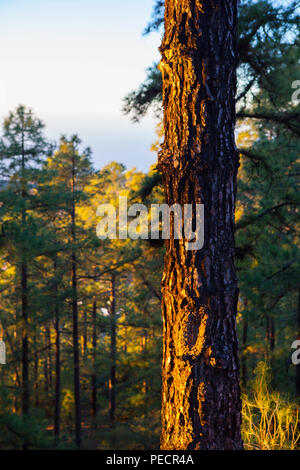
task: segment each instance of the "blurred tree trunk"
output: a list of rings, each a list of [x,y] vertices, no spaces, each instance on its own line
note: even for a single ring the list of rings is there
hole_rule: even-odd
[[[267,318],[267,339],[269,347],[271,352],[273,352],[275,348],[275,323],[273,317],[272,317],[268,315]]]
[[[37,333],[35,330],[34,339],[34,380],[35,400],[35,405],[37,409],[39,406],[39,377],[38,358],[38,354],[37,347],[38,349],[37,340]]]
[[[48,350],[47,348],[48,354],[47,360],[48,366],[48,374],[49,386],[51,387],[53,382],[52,369],[52,352],[51,333],[51,326],[50,322],[47,322],[46,329],[47,342]]]
[[[116,299],[115,282],[115,278],[114,273],[111,278],[111,284],[110,307],[110,367],[109,390],[109,414],[110,424],[113,428],[115,419],[116,399],[116,343]]]
[[[95,429],[97,426],[96,420],[97,414],[97,383],[96,368],[97,346],[97,305],[96,301],[93,302],[92,323],[93,332],[92,335],[92,367],[93,369],[91,379],[91,386],[92,390],[91,397],[91,407],[93,422]]]
[[[246,388],[248,379],[247,362],[246,350],[247,350],[248,330],[248,323],[247,319],[244,319],[243,324],[243,335],[242,354],[242,382],[244,389]]]
[[[55,311],[54,318],[55,340],[55,394],[54,417],[54,432],[56,446],[58,444],[60,436],[61,407],[61,359],[60,330],[60,315],[58,301],[58,284],[55,280],[54,292],[55,290]],[[55,259],[54,264],[54,275],[56,279],[57,273],[57,263]]]
[[[87,314],[86,309],[84,309],[83,316],[83,335],[82,346],[82,350],[83,360],[86,361],[87,353],[87,333],[88,335],[87,328]]]
[[[28,328],[28,277],[27,254],[23,252],[21,255],[22,259],[21,264],[21,295],[22,317],[23,322],[22,329],[22,410],[23,416],[29,412],[30,401],[29,382],[29,351]],[[21,136],[21,145],[22,159],[21,168],[22,188],[21,195],[23,204],[22,209],[22,230],[24,234],[26,231],[26,193],[25,170],[25,140],[23,128],[22,127]]]
[[[296,365],[296,396],[299,397],[300,397],[300,364]],[[297,315],[298,329],[298,338],[296,339],[300,340],[300,289],[299,287],[298,294],[298,311]]]
[[[81,409],[80,386],[80,365],[79,342],[78,319],[78,303],[77,280],[77,259],[75,246],[76,240],[76,219],[75,196],[75,182],[76,178],[75,157],[73,152],[72,157],[72,191],[73,197],[71,215],[71,233],[73,245],[71,258],[72,258],[71,264],[72,268],[72,304],[73,326],[73,344],[74,366],[74,384],[75,406],[75,439],[77,447],[81,448]]]
[[[162,429],[161,448],[165,450],[191,449],[242,449],[240,407],[238,348],[235,323],[237,307],[238,292],[234,258],[234,217],[236,193],[236,181],[239,159],[234,140],[236,73],[237,0],[205,0],[201,2],[197,0],[165,0],[165,34],[161,48],[162,58],[160,68],[163,78],[164,127],[165,140],[159,158],[158,168],[162,172],[167,202],[170,206],[177,202],[183,208],[184,204],[205,204],[205,244],[202,250],[188,251],[184,240],[174,240],[174,229],[167,244],[162,291],[163,295],[162,306],[164,326]]]
[[[44,343],[46,347],[46,348],[44,356],[44,385],[45,395],[47,396],[49,389],[49,359],[48,345],[48,338],[47,325],[44,330]]]

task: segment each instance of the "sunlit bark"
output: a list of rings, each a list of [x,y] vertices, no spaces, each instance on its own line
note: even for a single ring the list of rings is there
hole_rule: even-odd
[[[165,140],[159,158],[158,166],[163,175],[167,204],[201,203],[205,205],[205,244],[202,250],[187,252],[184,240],[174,240],[173,234],[167,245],[164,277],[162,282],[164,331],[162,430],[161,447],[166,450],[187,449],[242,449],[240,430],[240,401],[239,372],[235,323],[238,293],[234,259],[234,217],[238,155],[234,142],[236,67],[236,32],[237,0],[165,0],[165,34],[161,48],[162,58],[160,66],[163,77],[164,126]]]

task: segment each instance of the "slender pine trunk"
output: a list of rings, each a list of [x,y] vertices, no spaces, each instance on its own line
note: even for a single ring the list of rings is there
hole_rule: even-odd
[[[296,395],[299,399],[300,395],[300,364],[296,365]],[[298,294],[298,307],[297,318],[298,334],[298,338],[296,339],[300,340],[300,289],[299,287]]]
[[[83,360],[85,361],[87,357],[87,338],[88,334],[87,321],[87,314],[86,310],[84,310],[83,315],[83,333],[82,350]]]
[[[39,406],[39,376],[38,357],[37,346],[38,348],[37,341],[37,335],[35,331],[34,340],[34,380],[35,400],[35,405],[37,409]]]
[[[91,377],[91,412],[93,423],[94,428],[98,427],[97,426],[97,420],[96,422],[98,405],[97,402],[97,382],[96,369],[97,347],[97,316],[96,318],[97,310],[97,305],[96,301],[93,302],[92,321],[92,329],[93,327],[92,334],[92,367],[93,369]]]
[[[54,432],[56,446],[58,444],[60,437],[61,408],[61,361],[60,338],[60,315],[58,301],[58,288],[57,281],[55,281],[55,287],[54,285],[55,295],[55,309],[54,318],[55,340],[55,394],[54,417]],[[54,272],[55,278],[57,275],[57,264],[54,260]]]
[[[110,367],[109,390],[109,414],[110,424],[113,428],[115,420],[116,400],[116,305],[115,276],[112,274],[111,281],[110,309]]]
[[[268,315],[267,318],[267,340],[270,351],[273,352],[275,348],[275,323],[274,318]]]
[[[49,386],[51,389],[53,381],[52,370],[52,351],[51,332],[51,326],[50,322],[47,322],[46,328],[47,346],[48,346],[47,353],[47,358],[48,376],[48,380]]]
[[[28,328],[28,270],[25,250],[23,249],[21,256],[21,298],[22,320],[22,411],[23,415],[29,414],[30,403],[29,380],[29,351]],[[25,233],[26,227],[26,197],[25,174],[25,158],[24,135],[22,132],[22,146],[21,179],[22,191],[21,189],[22,205],[22,232]]]
[[[74,384],[75,406],[75,439],[77,447],[81,448],[81,410],[80,387],[80,365],[79,342],[78,315],[78,303],[77,280],[77,258],[75,249],[76,237],[76,221],[75,198],[75,156],[73,156],[72,165],[72,189],[73,195],[71,217],[71,229],[72,243],[73,243],[71,259],[72,271],[72,304],[73,326],[73,344],[74,366]]]
[[[44,343],[46,346],[46,350],[44,356],[44,388],[46,396],[48,395],[49,389],[49,370],[48,365],[49,367],[48,360],[48,342],[47,327],[45,327],[44,332]]]
[[[23,321],[22,342],[22,389],[22,411],[23,415],[29,414],[29,353],[28,330],[28,319],[27,286],[27,263],[23,261],[21,268],[21,277],[22,299],[22,317]]]
[[[243,448],[240,431],[241,407],[239,380],[238,346],[235,325],[238,295],[238,291],[234,257],[234,216],[239,159],[234,137],[236,76],[237,0],[181,0],[165,0],[165,34],[161,48],[162,58],[160,66],[163,77],[164,128],[165,140],[160,153],[158,167],[162,173],[167,203],[171,206],[176,202],[183,210],[184,204],[205,204],[205,242],[202,250],[188,251],[184,240],[176,240],[172,229],[166,249],[165,267],[162,285],[162,307],[164,327],[162,418],[161,449],[166,450],[188,449],[192,450],[239,449]]]
[[[242,384],[244,388],[245,389],[247,385],[248,378],[247,363],[247,358],[246,353],[248,337],[248,323],[247,319],[244,319],[243,324],[243,332],[242,351]]]

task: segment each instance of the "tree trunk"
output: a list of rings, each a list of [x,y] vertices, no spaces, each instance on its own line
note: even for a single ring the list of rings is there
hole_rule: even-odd
[[[300,364],[296,365],[296,396],[299,397],[300,397]],[[298,295],[298,311],[297,315],[298,331],[298,338],[296,339],[300,340],[300,290],[299,288]]]
[[[97,383],[96,368],[97,346],[97,316],[96,318],[97,310],[97,304],[95,300],[93,304],[92,323],[93,327],[92,340],[92,364],[93,370],[91,378],[91,385],[92,389],[91,398],[91,411],[94,427],[96,428],[97,405]]]
[[[162,305],[164,328],[162,417],[161,449],[168,450],[241,449],[240,416],[241,407],[239,381],[238,347],[235,324],[238,294],[234,257],[234,219],[237,171],[239,163],[234,138],[235,117],[237,0],[202,0],[165,0],[165,34],[161,48],[162,58],[160,66],[163,77],[164,128],[165,140],[160,153],[158,166],[163,176],[167,204],[205,204],[205,241],[202,250],[188,251],[184,240],[175,240],[173,228],[166,249],[164,277],[162,283]]]
[[[269,316],[267,316],[267,339],[270,351],[273,352],[275,347],[275,323],[273,317]]]
[[[30,405],[29,402],[29,353],[28,330],[28,278],[28,271],[26,257],[24,250],[21,254],[22,261],[21,262],[21,289],[22,323],[22,411],[23,415],[28,414]],[[22,181],[21,180],[22,189],[21,193],[23,205],[22,210],[22,232],[25,233],[26,227],[26,198],[25,175],[25,158],[24,135],[22,131],[22,141],[21,145],[22,149],[21,175]]]
[[[23,261],[21,269],[21,278],[22,300],[22,317],[23,321],[22,342],[22,411],[23,415],[28,414],[29,410],[29,363],[28,330],[28,317],[27,294],[27,263]]]
[[[49,386],[52,387],[53,380],[52,373],[52,353],[51,334],[51,326],[49,321],[46,326],[47,345],[48,347],[47,351],[48,351],[47,359],[48,367],[48,374]]]
[[[86,361],[87,353],[87,337],[88,333],[87,328],[87,315],[86,308],[83,313],[83,329],[82,348],[82,354],[84,362]]]
[[[74,384],[75,406],[75,438],[77,447],[81,448],[81,412],[80,389],[80,374],[79,343],[78,320],[78,304],[77,281],[77,259],[75,249],[76,237],[75,204],[75,158],[73,155],[72,176],[72,193],[73,191],[71,232],[73,245],[72,252],[72,303],[73,325],[73,343],[74,365]]]
[[[247,319],[244,319],[243,324],[243,337],[242,352],[242,382],[244,389],[246,388],[248,379],[247,366],[247,362],[246,351],[247,347],[248,327],[248,323]]]
[[[55,389],[54,422],[54,433],[56,446],[58,444],[60,436],[61,399],[61,377],[60,338],[60,319],[58,301],[58,286],[56,281],[55,284],[55,314],[54,318],[55,338]],[[55,260],[54,265],[54,275],[57,276],[57,265]]]
[[[47,397],[49,390],[49,373],[48,348],[48,340],[47,327],[45,327],[44,334],[44,339],[46,347],[44,358],[44,388],[46,397]]]
[[[116,349],[116,303],[115,282],[115,278],[112,274],[111,281],[111,285],[110,308],[110,366],[109,391],[109,414],[110,424],[112,428],[114,425],[115,418],[116,398]]]
[[[38,354],[37,350],[38,346],[37,341],[37,334],[35,331],[34,340],[34,380],[35,400],[35,407],[38,408],[39,406],[39,377],[38,358]]]

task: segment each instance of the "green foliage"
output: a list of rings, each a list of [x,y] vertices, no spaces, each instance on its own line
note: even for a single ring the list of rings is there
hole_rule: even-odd
[[[71,265],[75,255],[78,282],[77,303],[79,317],[80,373],[84,449],[155,449],[159,448],[161,384],[162,325],[160,306],[160,288],[164,251],[160,243],[137,240],[99,240],[96,236],[96,210],[100,203],[117,203],[119,195],[128,196],[129,202],[162,203],[164,199],[160,175],[152,168],[146,175],[114,162],[97,171],[91,166],[91,150],[83,148],[78,136],[62,137],[56,146],[50,144],[44,136],[44,124],[27,108],[20,106],[5,119],[0,146],[2,184],[0,188],[0,260],[1,324],[7,348],[8,364],[1,367],[0,424],[0,448],[74,448],[74,412],[72,310],[74,295],[71,280]],[[295,393],[295,367],[290,363],[291,343],[296,337],[299,280],[299,193],[298,189],[299,163],[299,105],[291,102],[291,82],[299,77],[298,11],[294,2],[259,1],[240,1],[240,20],[238,86],[238,144],[241,154],[236,233],[240,293],[238,322],[243,389],[244,439],[248,448],[296,448],[296,405],[287,401],[283,392]],[[126,98],[124,110],[138,120],[153,106],[158,114],[161,100],[161,76],[156,64],[147,70],[147,81]],[[21,265],[26,261],[28,269],[28,311],[30,414],[26,418],[21,414],[22,368],[22,316]],[[59,319],[61,432],[59,443],[53,438],[56,367],[57,317]],[[112,320],[116,330],[116,413],[114,423],[109,420],[110,373],[113,364],[111,352]],[[147,33],[162,27],[164,2],[157,1]],[[111,318],[111,274],[116,280],[115,319]],[[91,415],[93,379],[96,385],[97,415]],[[270,370],[260,363],[255,382],[252,390],[253,369],[263,360],[269,360]]]

